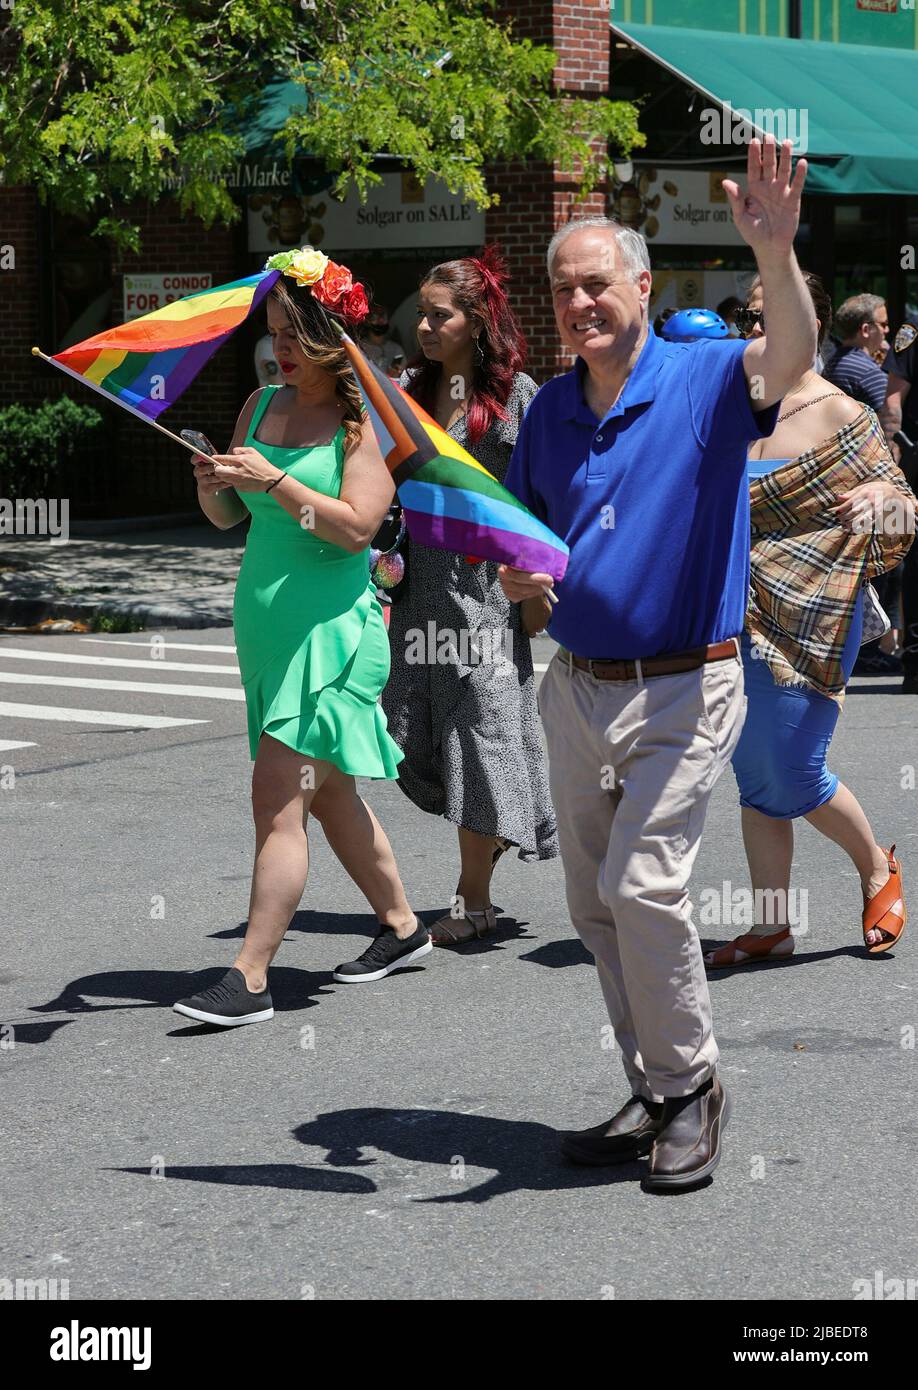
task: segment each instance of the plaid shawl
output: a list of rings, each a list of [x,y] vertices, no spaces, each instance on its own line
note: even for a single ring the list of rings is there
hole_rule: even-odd
[[[751,483],[751,584],[747,623],[755,655],[766,661],[778,686],[807,686],[841,704],[845,682],[840,660],[850,629],[859,590],[868,579],[893,568],[908,551],[912,535],[891,535],[875,529],[844,531],[830,509],[841,494],[866,481],[884,480],[893,484],[906,500],[915,498],[889,453],[875,413],[867,406],[860,415],[820,445]]]

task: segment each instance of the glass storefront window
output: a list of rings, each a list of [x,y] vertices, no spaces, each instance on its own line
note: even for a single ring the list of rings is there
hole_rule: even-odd
[[[109,253],[104,238],[89,236],[91,224],[88,220],[56,213],[51,220],[51,242],[53,317],[53,351],[58,352],[101,331],[112,323],[112,280]]]
[[[888,273],[887,250],[889,235],[889,203],[887,199],[873,198],[861,200],[836,200],[834,210],[835,283],[833,296],[836,304],[854,294],[869,293],[887,296],[890,292]]]
[[[787,0],[610,0],[610,13],[612,22],[704,29],[770,37],[785,37],[789,34],[790,6]],[[902,0],[801,0],[801,38],[825,42],[851,43],[910,49],[918,48],[918,10]]]

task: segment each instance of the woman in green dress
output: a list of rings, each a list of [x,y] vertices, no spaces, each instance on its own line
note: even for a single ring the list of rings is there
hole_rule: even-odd
[[[304,891],[308,867],[307,819],[318,819],[336,856],[371,904],[381,928],[362,958],[338,967],[333,978],[342,982],[375,980],[431,951],[431,940],[408,904],[388,839],[356,787],[355,777],[395,779],[402,754],[389,735],[378,699],[389,673],[389,644],[368,566],[368,547],[393,498],[393,487],[329,312],[309,285],[284,274],[268,299],[268,325],[284,384],[256,391],[242,410],[228,454],[193,460],[201,508],[215,526],[227,530],[251,514],[252,520],[235,593],[234,628],[247,709],[256,843],[247,932],[235,964],[216,985],[174,1005],[177,1013],[224,1027],[260,1021],[274,1016],[266,975]],[[308,274],[333,264],[318,252],[303,253]]]

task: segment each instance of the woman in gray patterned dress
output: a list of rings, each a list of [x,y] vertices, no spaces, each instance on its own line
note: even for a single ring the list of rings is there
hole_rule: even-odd
[[[416,806],[457,824],[461,869],[453,907],[431,930],[435,944],[449,946],[483,935],[497,925],[489,894],[492,870],[502,852],[514,846],[524,862],[554,857],[559,853],[537,712],[529,632],[541,627],[541,608],[508,603],[498,582],[496,565],[411,543],[405,589],[390,612],[391,675],[382,697],[390,733],[405,753],[398,783]],[[418,338],[423,356],[403,375],[401,383],[455,440],[502,482],[522,418],[537,387],[522,370],[525,344],[505,295],[506,274],[497,251],[487,247],[479,259],[462,259],[435,266],[419,289]]]

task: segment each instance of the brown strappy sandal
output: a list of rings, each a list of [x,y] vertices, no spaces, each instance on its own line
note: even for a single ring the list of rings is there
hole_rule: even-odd
[[[887,855],[890,874],[889,879],[864,907],[862,918],[862,928],[866,948],[870,954],[884,953],[897,943],[905,929],[907,917],[903,891],[901,862],[894,858],[895,844],[888,851],[884,851]],[[887,938],[875,943],[868,943],[867,932],[872,930],[881,930]]]
[[[753,964],[769,959],[787,959],[793,954],[794,943],[789,926],[776,932],[765,935],[744,934],[704,955],[703,960],[707,969],[721,969]]]
[[[448,914],[437,920],[429,930],[434,945],[441,947],[454,947],[485,936],[496,929],[496,914],[493,905],[481,910],[467,910],[462,917],[456,918]]]

